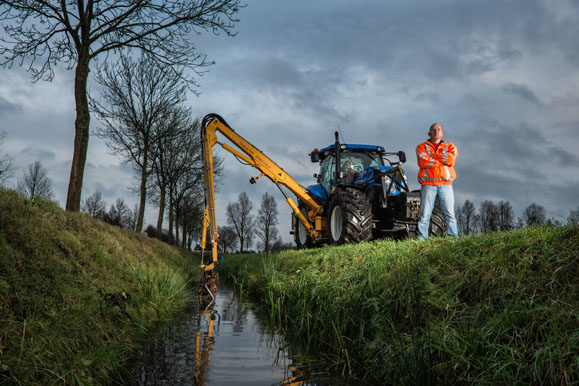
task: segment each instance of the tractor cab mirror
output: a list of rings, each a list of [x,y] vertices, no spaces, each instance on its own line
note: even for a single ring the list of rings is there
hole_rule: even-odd
[[[400,162],[405,163],[406,161],[406,157],[405,152],[401,151],[400,152],[399,150],[398,155]]]
[[[310,152],[311,162],[315,163],[319,162],[319,155],[318,151],[314,150],[311,154]]]

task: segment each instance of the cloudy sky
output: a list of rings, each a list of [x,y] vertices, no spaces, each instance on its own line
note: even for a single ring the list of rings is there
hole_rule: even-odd
[[[444,126],[445,140],[454,142],[459,150],[455,195],[459,205],[469,198],[477,207],[482,200],[510,200],[518,217],[532,201],[545,206],[548,216],[561,220],[579,206],[579,0],[448,0],[444,1],[326,0],[309,1],[253,0],[240,11],[236,37],[199,35],[196,47],[216,62],[198,81],[200,96],[189,98],[193,111],[201,117],[210,112],[221,114],[236,131],[262,150],[305,186],[313,183],[317,166],[310,163],[308,155],[314,147],[323,147],[333,142],[333,131],[340,130],[343,142],[378,144],[390,151],[405,151],[409,158],[405,166],[413,190],[418,188],[414,148],[427,137],[428,126],[436,120]],[[31,83],[29,75],[21,69],[0,69],[0,130],[7,134],[2,150],[12,152],[16,169],[13,185],[29,163],[39,159],[48,170],[59,203],[65,205],[74,131],[73,74],[62,69],[51,83]],[[92,136],[85,174],[83,198],[99,190],[109,205],[119,196],[134,204],[138,198],[127,191],[132,169],[107,153],[104,142]],[[257,208],[264,191],[279,199],[280,231],[285,241],[289,241],[290,211],[276,187],[264,178],[252,186],[247,181],[260,173],[223,152],[227,174],[218,192],[219,223],[225,225],[225,204],[235,201],[240,190],[247,192]],[[157,209],[147,208],[147,220],[153,224]]]

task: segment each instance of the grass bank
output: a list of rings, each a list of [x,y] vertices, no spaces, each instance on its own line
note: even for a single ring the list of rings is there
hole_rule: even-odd
[[[160,242],[95,220],[88,215],[65,212],[52,203],[44,201],[28,201],[16,193],[0,189],[0,384],[104,384],[123,383],[125,364],[145,342],[148,334],[182,308],[192,297],[191,280],[198,280],[198,262],[189,254]]]
[[[302,350],[320,353],[340,371],[355,374],[371,384],[528,384],[561,385],[579,383],[579,226],[558,228],[540,227],[504,233],[471,236],[458,239],[432,239],[428,241],[384,241],[302,251],[286,251],[279,254],[227,256],[221,270],[221,278],[228,277],[244,292],[256,300],[272,319]]]

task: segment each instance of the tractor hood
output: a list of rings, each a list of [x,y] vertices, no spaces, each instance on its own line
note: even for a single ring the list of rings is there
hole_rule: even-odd
[[[361,172],[355,174],[354,185],[363,187],[374,186],[384,186],[384,190],[389,190],[389,195],[399,195],[402,191],[402,187],[397,183],[391,183],[392,181],[386,174],[386,172],[393,168],[391,166],[375,166],[367,168]],[[403,178],[406,179],[405,173],[403,171]]]

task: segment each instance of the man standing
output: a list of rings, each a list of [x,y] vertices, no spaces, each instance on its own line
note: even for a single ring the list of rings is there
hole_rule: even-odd
[[[446,220],[447,228],[447,233],[452,236],[458,236],[457,224],[454,212],[454,197],[452,184],[456,177],[454,166],[458,151],[456,147],[453,143],[442,141],[443,133],[442,127],[439,123],[435,123],[430,126],[429,135],[430,139],[418,145],[416,151],[419,167],[418,180],[421,185],[421,203],[420,218],[418,224],[418,239],[428,239],[430,220],[433,211],[436,197],[438,196],[441,207]]]

